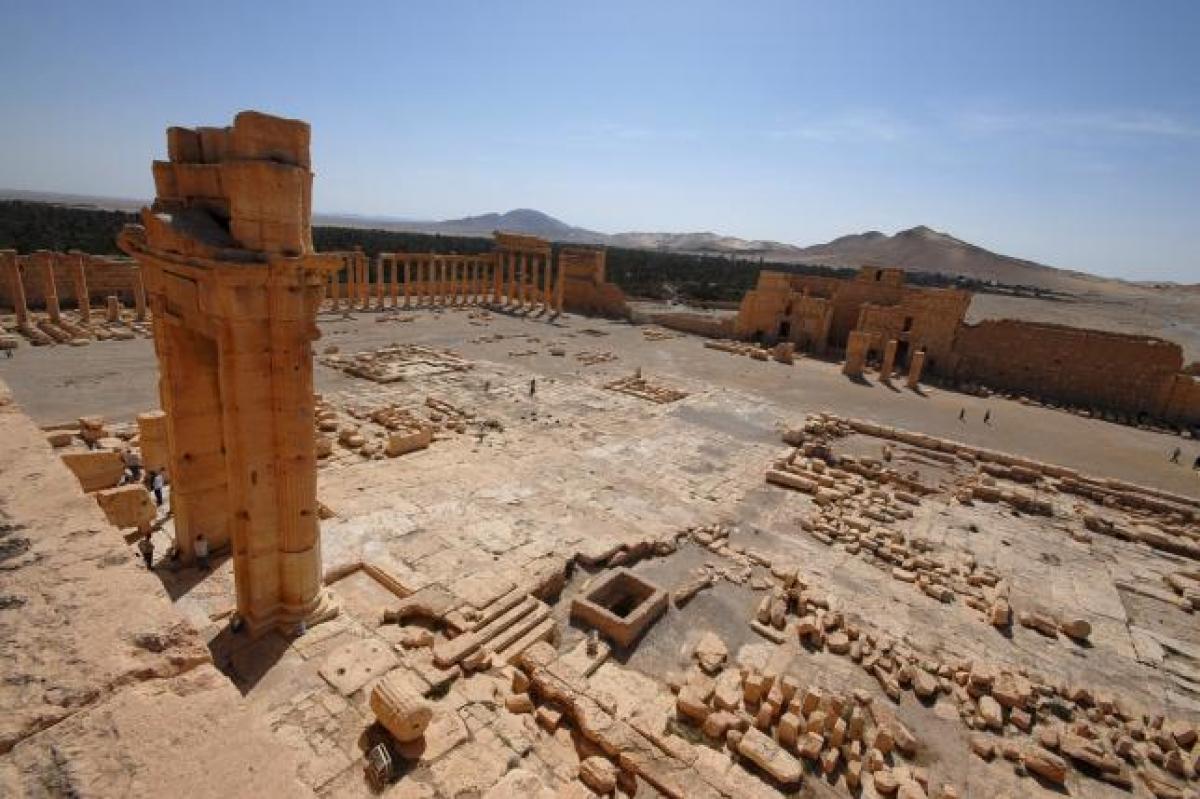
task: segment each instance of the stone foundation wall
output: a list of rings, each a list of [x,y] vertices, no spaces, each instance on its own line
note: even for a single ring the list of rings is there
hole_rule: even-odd
[[[717,316],[708,314],[690,313],[660,313],[645,315],[645,322],[678,331],[713,338],[730,338],[733,334],[733,318],[728,316]]]
[[[960,327],[955,345],[953,362],[945,373],[960,383],[979,383],[993,389],[1001,389],[1085,407],[1180,420],[1200,420],[1200,394],[1194,386],[1178,381],[1183,365],[1181,346],[1161,339],[1013,320],[990,320]]]

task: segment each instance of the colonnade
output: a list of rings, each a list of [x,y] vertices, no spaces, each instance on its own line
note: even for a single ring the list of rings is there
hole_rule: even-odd
[[[531,314],[561,314],[563,309],[562,277],[561,268],[556,270],[551,250],[547,247],[533,251],[502,249],[476,255],[446,255],[430,253],[381,253],[373,261],[360,251],[342,253],[342,269],[330,276],[326,294],[333,311],[428,307],[459,307],[489,305]]]
[[[18,328],[28,328],[31,323],[27,284],[29,280],[39,280],[47,321],[53,325],[64,325],[59,278],[65,276],[69,278],[73,299],[77,309],[77,322],[85,326],[93,322],[88,272],[94,256],[75,250],[64,252],[41,250],[22,256],[11,250],[1,250],[0,255],[0,277],[8,286],[8,296],[14,311]],[[130,289],[134,299],[136,321],[145,322],[147,309],[146,295],[140,269],[130,264],[130,284],[122,288]]]

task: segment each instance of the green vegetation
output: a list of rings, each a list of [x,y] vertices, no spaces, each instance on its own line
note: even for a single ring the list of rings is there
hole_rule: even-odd
[[[607,277],[632,297],[711,303],[735,303],[756,283],[761,269],[844,278],[852,276],[856,270],[813,265],[780,263],[722,255],[677,253],[612,247],[607,249]],[[95,208],[13,200],[0,200],[0,249],[9,248],[25,253],[40,249],[65,250],[76,249],[95,254],[120,254],[114,241],[123,224],[137,221],[137,214]],[[360,246],[370,257],[382,252],[425,252],[471,254],[491,251],[490,239],[344,227],[316,226],[312,232],[317,251],[349,250]],[[910,284],[938,287],[955,286],[972,290],[1020,294],[1023,287],[992,286],[975,281],[925,273],[908,273]]]

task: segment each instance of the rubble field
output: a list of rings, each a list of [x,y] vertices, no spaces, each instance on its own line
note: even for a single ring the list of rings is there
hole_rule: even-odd
[[[321,313],[315,363],[323,576],[340,613],[307,629],[250,638],[228,626],[235,588],[229,552],[215,552],[210,573],[162,562],[153,572],[82,496],[60,513],[88,514],[87,523],[43,525],[47,544],[81,526],[102,531],[106,570],[77,575],[79,581],[121,578],[94,592],[101,627],[114,617],[121,590],[137,590],[159,632],[130,665],[97,660],[99,691],[51,675],[42,711],[0,726],[0,787],[76,774],[76,785],[121,786],[122,759],[99,756],[109,691],[141,714],[153,691],[197,699],[187,723],[256,754],[297,785],[290,795],[420,797],[994,797],[1196,797],[1200,788],[1200,474],[1168,460],[1176,445],[1189,465],[1200,443],[1025,403],[843,377],[837,364],[786,353],[739,358],[695,336],[576,316],[528,318],[499,310],[415,309],[399,324],[376,324],[381,312]],[[63,454],[86,450],[67,422],[102,415],[115,448],[137,442],[134,417],[157,407],[152,342],[139,338],[118,349],[57,347],[30,359],[0,360],[0,374],[23,412],[61,439]],[[1,499],[0,561],[16,578],[0,598],[33,593],[24,574],[53,578],[22,518],[41,511],[33,500]],[[5,647],[43,648],[55,633],[28,629],[11,603],[0,607]],[[75,742],[66,752],[85,766],[49,762],[33,742],[47,734]],[[237,704],[238,725],[202,710],[219,701]],[[29,445],[30,474],[58,457]],[[165,551],[172,523],[160,515],[154,534]],[[3,432],[36,435],[23,415]],[[5,497],[23,490],[21,481],[1,475]],[[48,668],[21,660],[6,677]],[[8,542],[32,538],[30,553]]]

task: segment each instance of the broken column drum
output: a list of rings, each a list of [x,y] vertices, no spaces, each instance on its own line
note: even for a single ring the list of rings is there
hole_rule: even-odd
[[[168,129],[169,161],[153,163],[157,197],[153,207],[141,210],[142,225],[127,225],[118,240],[122,249],[139,261],[151,307],[162,407],[166,415],[177,547],[184,560],[192,559],[194,540],[203,533],[213,551],[231,544],[238,614],[252,634],[325,619],[337,612],[323,586],[317,509],[312,342],[320,335],[314,323],[328,275],[339,266],[339,256],[314,254],[311,239],[311,182],[308,124],[242,111],[229,128]]]

